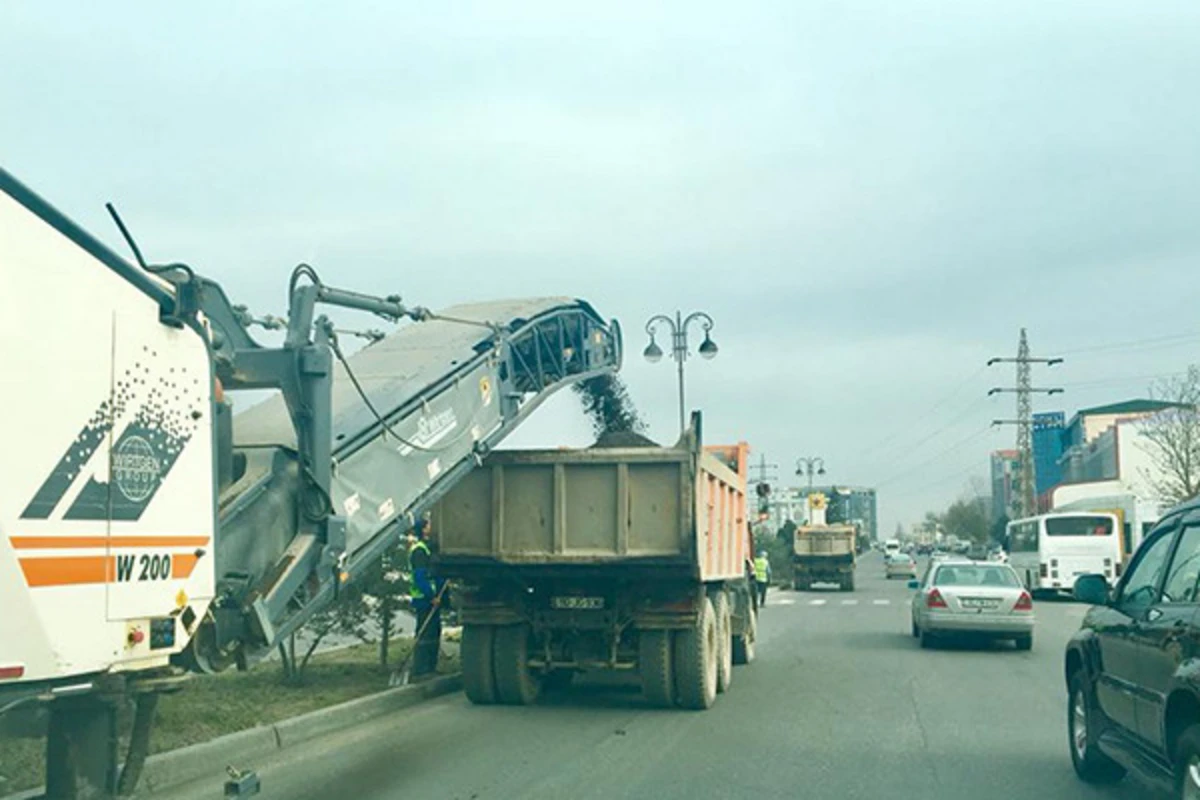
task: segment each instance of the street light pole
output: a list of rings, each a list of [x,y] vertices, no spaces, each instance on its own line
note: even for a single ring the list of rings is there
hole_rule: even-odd
[[[813,487],[814,469],[816,475],[824,475],[826,472],[823,458],[817,456],[809,457],[803,456],[797,459],[797,463],[796,475],[802,475],[807,474],[809,495]]]
[[[697,351],[704,359],[714,358],[718,350],[717,345],[711,339],[710,332],[714,325],[712,318],[706,313],[701,311],[692,312],[685,318],[680,311],[676,311],[674,318],[661,314],[654,315],[647,322],[645,328],[650,340],[644,351],[645,358],[652,363],[658,362],[663,357],[663,352],[656,342],[655,335],[658,325],[665,325],[671,337],[671,354],[677,364],[679,409],[679,422],[681,434],[686,430],[684,363],[689,354],[687,334],[688,327],[694,322],[699,323],[704,331],[704,339]]]

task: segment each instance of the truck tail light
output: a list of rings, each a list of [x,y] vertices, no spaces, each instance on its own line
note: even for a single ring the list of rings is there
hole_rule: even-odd
[[[1014,606],[1014,611],[1032,611],[1033,609],[1032,599],[1029,593],[1023,590],[1020,596]]]
[[[935,588],[927,595],[926,604],[928,608],[947,608],[947,605],[939,590]]]
[[[0,665],[0,680],[13,680],[23,677],[25,666],[19,664],[17,665]]]

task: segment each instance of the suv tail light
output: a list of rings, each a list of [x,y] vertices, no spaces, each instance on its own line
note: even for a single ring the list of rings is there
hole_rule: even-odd
[[[1032,599],[1029,593],[1023,590],[1020,596],[1014,606],[1014,611],[1032,611],[1033,609]]]
[[[926,601],[927,608],[946,608],[948,607],[944,599],[938,589],[934,588],[928,595]]]

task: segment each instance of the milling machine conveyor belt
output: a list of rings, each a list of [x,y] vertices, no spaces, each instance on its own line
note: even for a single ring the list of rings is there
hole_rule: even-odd
[[[220,496],[216,577],[230,595],[261,605],[257,614],[262,644],[270,645],[303,622],[308,612],[296,614],[296,598],[265,608],[261,602],[284,584],[289,571],[313,568],[311,553],[319,543],[300,541],[298,515],[328,513],[345,521],[345,559],[338,569],[344,580],[354,580],[399,535],[550,394],[566,384],[620,368],[621,334],[615,322],[606,322],[585,302],[566,298],[533,298],[454,306],[432,320],[409,325],[348,357],[351,372],[387,426],[382,425],[340,363],[334,363],[331,430],[334,467],[329,498],[298,496],[311,489],[298,464],[296,434],[282,396],[277,396],[233,418],[234,475]]]

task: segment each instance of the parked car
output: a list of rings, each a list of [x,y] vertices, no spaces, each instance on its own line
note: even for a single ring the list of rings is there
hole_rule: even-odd
[[[1065,669],[1068,691],[1068,733],[1071,760],[1080,779],[1093,783],[1113,783],[1130,771],[1175,798],[1200,798],[1200,624],[1200,607],[1200,501],[1194,500],[1167,514],[1145,538],[1118,584],[1110,591],[1105,575],[1084,575],[1075,584],[1075,597],[1093,605],[1065,650]]]
[[[912,557],[905,553],[899,553],[892,556],[885,564],[885,574],[888,579],[895,577],[901,577],[916,578],[916,564]]]
[[[976,561],[984,561],[988,560],[989,552],[987,546],[977,544],[970,545],[965,554],[968,559]]]
[[[922,647],[927,648],[933,646],[935,638],[967,634],[1014,640],[1019,651],[1032,649],[1035,618],[1031,596],[1024,588],[1015,571],[1009,565],[958,560],[932,561],[922,581],[912,580],[908,586],[917,590],[912,600],[912,635],[919,639]]]

